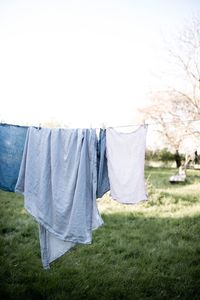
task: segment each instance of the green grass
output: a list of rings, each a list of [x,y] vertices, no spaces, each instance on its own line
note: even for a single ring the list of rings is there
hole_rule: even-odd
[[[171,185],[168,181],[170,175],[175,174],[173,169],[156,169],[150,168],[145,171],[149,193],[149,201],[135,205],[122,205],[110,199],[108,194],[97,202],[105,223],[102,227],[93,233],[93,243],[89,245],[80,245],[53,263],[50,270],[42,270],[38,237],[38,227],[34,220],[26,212],[23,207],[23,198],[13,193],[0,192],[0,293],[1,299],[93,299],[184,299],[200,299],[200,243],[199,239],[200,229],[200,171],[189,170],[187,183],[179,185]]]

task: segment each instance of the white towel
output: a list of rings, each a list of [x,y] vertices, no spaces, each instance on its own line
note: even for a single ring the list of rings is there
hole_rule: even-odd
[[[143,200],[147,200],[145,185],[144,174],[144,165],[145,153],[146,141],[147,125],[141,126],[135,131],[130,133],[118,132],[112,128],[108,128],[106,132],[106,152],[108,163],[108,172],[110,184],[110,189],[112,198],[117,201],[122,203],[131,204],[137,203]]]

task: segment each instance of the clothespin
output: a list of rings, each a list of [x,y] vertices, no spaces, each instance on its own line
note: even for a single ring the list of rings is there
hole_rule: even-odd
[[[41,123],[39,123],[38,130],[41,130]]]
[[[105,130],[106,128],[104,121],[102,124],[102,129]]]
[[[143,120],[143,126],[146,127],[147,125],[145,120]]]

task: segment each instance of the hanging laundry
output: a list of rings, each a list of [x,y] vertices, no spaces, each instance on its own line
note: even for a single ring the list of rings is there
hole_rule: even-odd
[[[92,231],[102,225],[103,221],[98,211],[96,200],[97,172],[96,167],[96,157],[97,137],[94,129],[48,129],[46,128],[38,129],[30,127],[28,131],[19,176],[16,187],[16,191],[24,195],[26,210],[35,218],[39,225],[41,255],[44,268],[49,268],[49,264],[77,244],[90,244],[92,240]]]
[[[108,175],[107,161],[106,154],[106,130],[104,129],[100,129],[99,136],[98,144],[97,149],[97,198],[99,198],[103,197],[104,194],[110,190],[110,185]]]
[[[130,133],[118,132],[112,128],[108,128],[106,132],[106,151],[108,163],[108,172],[110,183],[111,197],[121,203],[129,204],[133,204],[143,200],[147,200],[147,197],[145,189],[144,172],[144,165],[145,153],[146,141],[147,125],[141,126],[135,131]]]
[[[23,152],[26,135],[27,131],[27,127],[5,124],[0,124],[0,189],[13,192],[15,190],[15,186],[17,181],[19,171]]]

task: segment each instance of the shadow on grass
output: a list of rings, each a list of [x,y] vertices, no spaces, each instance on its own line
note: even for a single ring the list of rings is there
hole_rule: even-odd
[[[42,269],[40,258],[39,246],[37,234],[37,226],[29,216],[15,214],[15,217],[5,216],[3,224],[1,222],[0,264],[0,278],[1,282],[0,293],[1,299],[103,299],[188,299],[198,300],[200,293],[200,247],[199,243],[200,217],[168,218],[150,218],[138,212],[127,213],[103,214],[105,224],[93,233],[93,243],[89,245],[81,245],[76,248],[53,263],[50,270],[46,271]],[[21,224],[17,218],[22,218]]]

